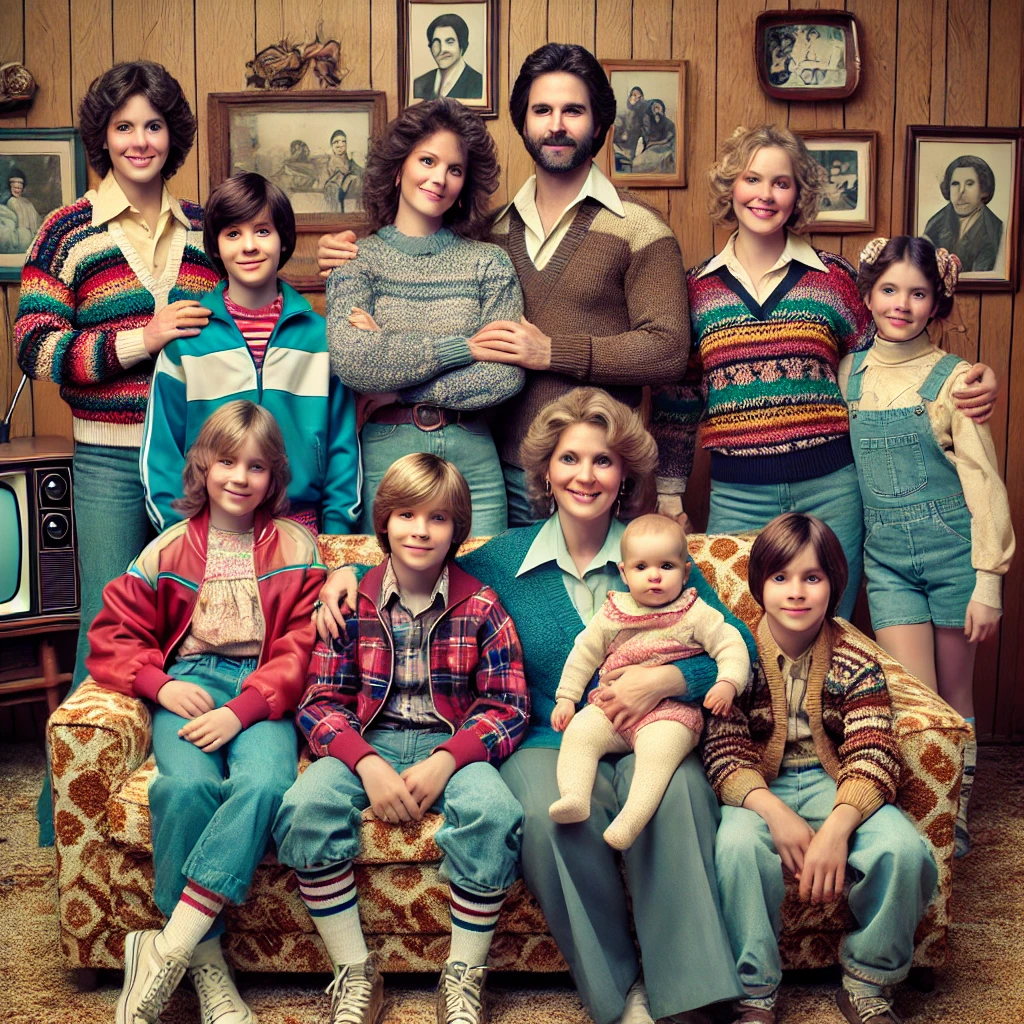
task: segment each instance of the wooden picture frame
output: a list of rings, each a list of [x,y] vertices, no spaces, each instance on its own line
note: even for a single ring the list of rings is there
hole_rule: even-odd
[[[399,109],[437,97],[445,71],[461,62],[463,69],[446,94],[474,110],[484,119],[498,117],[499,91],[499,21],[498,0],[397,0]],[[451,20],[435,27],[435,21],[447,15]],[[428,36],[433,36],[434,43],[428,42]]]
[[[233,173],[256,171],[282,187],[288,195],[295,213],[297,236],[296,252],[281,271],[281,277],[300,290],[324,290],[309,244],[303,244],[303,235],[351,230],[364,235],[368,226],[359,198],[369,143],[387,124],[386,95],[383,91],[304,90],[300,91],[254,91],[208,94],[209,186],[211,190]]]
[[[963,266],[958,283],[958,291],[1016,291],[1019,279],[1022,150],[1024,130],[1015,128],[909,125],[907,131],[905,185],[905,233],[927,236],[936,244],[960,256]],[[968,217],[973,221],[961,238]]]
[[[680,188],[686,186],[686,98],[688,62],[679,60],[607,60],[600,61],[616,95],[617,110],[615,122],[610,128],[603,150],[605,173],[615,186],[627,188]]]
[[[846,99],[854,93],[859,85],[861,65],[856,18],[848,12],[824,10],[763,11],[756,17],[754,59],[759,82],[764,92],[774,98],[787,101],[813,101]]]
[[[876,181],[878,133],[872,130],[847,130],[841,129],[799,130],[793,132],[803,139],[812,157],[822,166],[829,178],[818,214],[809,227],[809,231],[836,234],[874,231],[876,215]]]
[[[71,127],[62,128],[0,128],[0,282],[19,282],[28,250],[41,224],[50,213],[74,202],[84,194],[87,186],[87,164],[82,140],[77,130]],[[20,185],[12,184],[12,173],[17,171],[16,181],[23,181]]]

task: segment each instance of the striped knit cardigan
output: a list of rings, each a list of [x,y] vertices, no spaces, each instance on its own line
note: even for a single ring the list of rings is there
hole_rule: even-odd
[[[827,274],[793,260],[788,274],[762,305],[757,302],[725,267],[700,278],[704,263],[687,273],[693,343],[684,381],[657,388],[653,394],[651,429],[659,445],[661,475],[688,478],[692,469],[698,424],[701,445],[712,451],[711,478],[725,482],[768,484],[814,479],[852,464],[846,406],[836,380],[840,358],[870,344],[870,316],[858,292],[853,268],[842,256],[818,250]]]
[[[840,620],[824,623],[814,646],[804,705],[820,762],[837,783],[836,803],[850,803],[866,818],[885,803],[894,801],[900,776],[900,753],[892,728],[892,708],[883,670],[860,642],[860,634]],[[775,654],[777,648],[764,615],[757,628],[757,643],[761,664],[756,666],[751,685],[736,699],[728,716],[707,716],[702,750],[705,772],[722,803],[739,807],[752,789],[763,788],[778,776],[787,740],[788,708],[786,689]]]
[[[88,196],[48,216],[33,242],[22,274],[21,293],[15,328],[19,366],[33,379],[54,381],[61,386],[61,396],[71,407],[76,441],[119,447],[139,447],[153,366],[141,347],[141,329],[163,306],[182,299],[199,299],[216,286],[220,276],[202,249],[202,207],[184,200],[179,204],[190,223],[188,231],[177,231],[168,258],[168,266],[160,281],[155,281],[132,251],[128,256],[118,242],[119,227],[114,222],[93,226],[93,204]],[[130,365],[123,365],[118,354],[118,337],[121,333],[122,355],[129,347],[124,344],[127,331],[138,332],[130,347],[136,358]]]

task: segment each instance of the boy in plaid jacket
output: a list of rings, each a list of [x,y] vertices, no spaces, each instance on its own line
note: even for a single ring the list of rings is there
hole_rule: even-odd
[[[376,536],[389,557],[365,576],[358,590],[357,609],[339,640],[316,648],[297,720],[317,759],[286,794],[273,829],[280,861],[296,869],[300,892],[334,965],[330,1021],[374,1024],[382,1008],[382,981],[374,957],[369,954],[360,927],[352,862],[358,851],[363,811],[394,824],[420,820],[429,809],[441,810],[445,820],[435,838],[445,857],[441,870],[449,886],[453,944],[438,987],[439,1021],[484,1021],[483,991],[489,947],[505,894],[518,872],[522,809],[496,771],[523,739],[529,715],[521,648],[513,623],[493,592],[453,563],[454,554],[468,533],[472,515],[469,488],[456,467],[433,455],[416,452],[396,461],[380,483],[372,509]]]

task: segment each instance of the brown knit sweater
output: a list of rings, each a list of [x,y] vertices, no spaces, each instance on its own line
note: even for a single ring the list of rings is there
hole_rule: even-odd
[[[526,385],[519,394],[493,411],[494,433],[502,459],[520,466],[519,446],[533,418],[543,406],[581,384],[599,386],[633,407],[640,405],[643,385],[679,381],[684,371],[689,353],[689,319],[684,269],[678,243],[662,217],[628,191],[618,190],[626,215],[620,218],[591,197],[582,202],[568,231],[542,272],[537,270],[527,252],[522,218],[513,205],[493,226],[491,240],[509,252],[523,290],[526,319],[552,338],[551,367],[549,371],[528,371]]]
[[[902,762],[892,728],[892,708],[884,674],[853,627],[837,622],[824,624],[814,646],[805,702],[816,752],[823,768],[837,781],[837,802],[856,806],[865,820],[884,803],[894,801]],[[703,753],[705,772],[722,803],[740,807],[751,790],[764,787],[778,775],[785,748],[787,732],[787,694],[774,652],[777,648],[764,615],[755,632],[762,670],[756,669],[750,686],[736,699],[728,716],[707,716]]]

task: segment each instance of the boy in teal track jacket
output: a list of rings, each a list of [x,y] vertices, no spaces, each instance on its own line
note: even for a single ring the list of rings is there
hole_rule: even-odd
[[[288,490],[293,512],[315,511],[321,533],[350,533],[359,513],[360,471],[355,395],[331,374],[324,320],[296,290],[276,277],[295,247],[294,213],[284,192],[258,174],[246,173],[228,179],[212,193],[206,208],[204,238],[206,250],[227,279],[202,300],[212,311],[209,324],[194,336],[177,338],[164,347],[156,362],[139,461],[148,515],[159,531],[181,519],[170,504],[181,492],[185,454],[210,414],[228,401],[244,398],[269,409],[284,435],[292,476]]]

